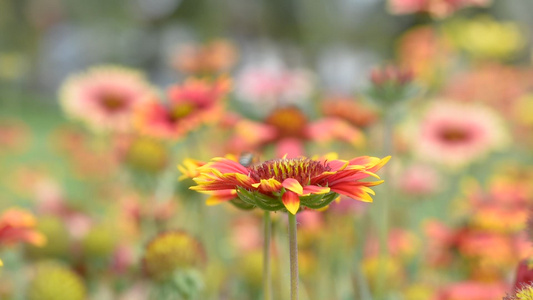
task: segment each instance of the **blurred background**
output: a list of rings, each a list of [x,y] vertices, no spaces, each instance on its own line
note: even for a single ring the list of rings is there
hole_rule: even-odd
[[[0,299],[262,299],[262,214],[257,210],[241,210],[229,204],[205,205],[206,196],[189,190],[196,167],[214,157],[228,155],[246,165],[280,157],[319,156],[335,151],[343,160],[363,155],[393,158],[379,174],[387,182],[376,189],[373,203],[341,198],[324,211],[305,210],[299,213],[301,299],[327,299],[484,300],[499,299],[533,278],[528,266],[531,250],[530,207],[533,201],[533,46],[533,2],[526,0],[254,0],[69,0],[1,0],[0,5],[0,235]],[[274,299],[288,299],[289,284],[285,213],[274,213],[273,220],[272,260]]]

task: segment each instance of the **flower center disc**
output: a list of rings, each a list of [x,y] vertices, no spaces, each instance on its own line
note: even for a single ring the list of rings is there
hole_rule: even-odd
[[[171,113],[171,119],[175,121],[183,118],[187,116],[194,111],[195,107],[193,104],[189,103],[183,103],[177,105],[172,108]]]
[[[257,181],[264,179],[268,179],[273,178],[280,182],[281,182],[288,178],[296,179],[300,184],[305,185],[309,184],[310,179],[323,173],[331,170],[324,162],[316,161],[304,158],[295,158],[293,159],[281,159],[268,161],[256,166],[250,167],[250,176]]]
[[[445,141],[453,143],[462,142],[468,139],[469,138],[469,134],[463,130],[454,128],[449,128],[440,132],[439,135]]]
[[[106,94],[101,97],[101,103],[106,110],[113,113],[113,112],[117,112],[121,110],[126,107],[126,103],[124,100],[121,96],[113,94]]]
[[[300,137],[303,135],[305,127],[307,123],[307,119],[305,115],[298,108],[294,107],[283,108],[277,109],[271,113],[271,115],[267,118],[265,122],[279,129],[280,135],[282,137]]]

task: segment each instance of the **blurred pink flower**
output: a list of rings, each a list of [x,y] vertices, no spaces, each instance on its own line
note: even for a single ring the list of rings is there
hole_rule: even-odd
[[[138,106],[135,116],[135,121],[137,128],[141,134],[157,138],[168,139],[174,139],[179,138],[191,131],[206,123],[212,123],[221,119],[223,112],[223,103],[222,101],[230,89],[231,83],[229,78],[221,77],[212,81],[202,79],[190,78],[181,85],[174,85],[168,89],[168,101],[165,103],[153,99]]]
[[[338,201],[333,201],[329,206],[328,212],[330,212],[341,215],[350,215],[361,216],[365,214],[368,208],[372,204],[359,201],[352,201],[347,197],[341,195]]]
[[[393,257],[404,258],[408,258],[412,257],[417,251],[420,243],[415,234],[407,230],[399,228],[392,228],[389,233],[388,242],[387,240],[389,254]],[[372,237],[366,242],[365,255],[368,257],[375,257],[379,255],[379,241],[377,237]]]
[[[482,64],[464,73],[458,75],[451,78],[451,82],[444,88],[443,97],[465,102],[482,102],[492,107],[504,116],[514,121],[516,120],[516,105],[523,96],[533,89],[533,71],[529,68],[519,68],[512,66],[492,63],[490,64]]]
[[[133,266],[136,261],[134,253],[132,246],[125,244],[121,244],[116,247],[113,254],[111,262],[111,267],[113,271],[119,274],[123,274],[127,272],[129,268]]]
[[[238,253],[242,253],[241,251],[247,252],[257,250],[261,248],[263,243],[262,230],[261,220],[254,216],[244,216],[236,219],[232,223],[232,238],[233,242],[236,247]]]
[[[412,136],[412,144],[415,152],[419,157],[453,167],[463,166],[477,159],[481,159],[493,150],[499,149],[507,145],[508,139],[503,123],[499,116],[489,109],[479,105],[470,105],[447,101],[439,101],[432,104],[426,112],[419,124],[419,129]]]
[[[401,171],[401,176],[397,176],[397,187],[404,193],[410,195],[423,196],[432,194],[438,191],[442,183],[442,179],[436,169],[426,165],[419,164],[417,165],[412,165]]]
[[[500,282],[489,283],[472,281],[465,281],[461,282],[455,283],[441,289],[435,300],[501,300],[509,290],[509,286]]]
[[[313,89],[312,76],[309,71],[301,69],[286,69],[278,64],[268,64],[261,66],[251,66],[245,67],[238,77],[236,86],[236,90],[239,100],[255,105],[260,105],[268,111],[280,105],[285,105],[303,103],[308,101]]]
[[[450,228],[439,221],[431,219],[426,221],[423,225],[423,229],[425,233],[426,251],[426,259],[431,266],[445,266],[451,262],[453,258],[452,256],[451,249],[456,246],[457,234]]]
[[[297,215],[297,219],[299,226],[305,230],[309,230],[314,231],[316,232],[321,230],[324,226],[324,215],[322,212],[308,209],[303,211]]]
[[[60,102],[65,112],[70,118],[81,121],[90,128],[96,131],[127,132],[132,128],[132,114],[135,106],[139,103],[154,97],[156,93],[154,89],[146,80],[143,74],[132,69],[116,66],[100,66],[91,68],[85,72],[67,78],[60,89]]]
[[[408,14],[424,12],[431,14],[432,16],[442,18],[451,15],[457,10],[470,6],[487,6],[493,1],[489,0],[389,0],[388,5],[392,14]]]

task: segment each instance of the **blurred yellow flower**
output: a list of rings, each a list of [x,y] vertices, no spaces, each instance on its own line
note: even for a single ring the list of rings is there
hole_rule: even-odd
[[[480,16],[467,20],[461,20],[445,25],[444,31],[448,34],[455,46],[465,51],[473,57],[481,59],[506,59],[510,58],[523,48],[525,43],[524,38],[518,25],[512,22],[500,22],[495,20],[488,16]]]
[[[189,234],[183,231],[168,231],[158,235],[150,242],[146,248],[143,260],[146,273],[151,277],[157,279],[164,279],[172,275],[172,273],[179,270],[203,265],[206,259],[205,252],[200,242]]]

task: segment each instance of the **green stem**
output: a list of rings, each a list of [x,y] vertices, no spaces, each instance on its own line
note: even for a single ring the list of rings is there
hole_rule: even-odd
[[[393,180],[391,170],[391,168],[385,168],[384,173],[385,171],[384,177],[387,178],[387,183],[383,188],[383,196],[379,202],[381,206],[379,210],[379,218],[378,222],[379,236],[379,258],[378,267],[380,271],[377,279],[376,288],[376,299],[383,299],[386,294],[386,273],[387,263],[389,256],[388,242],[389,230],[389,219],[391,199],[393,195],[391,188]],[[386,108],[384,117],[383,146],[383,155],[393,155],[394,149],[393,138],[394,112],[394,108]]]
[[[296,215],[289,212],[288,214],[289,226],[289,236],[290,258],[290,264],[291,286],[291,295],[290,300],[298,300],[298,259],[297,238]]]
[[[272,295],[271,291],[271,281],[270,258],[270,250],[271,228],[271,220],[269,211],[264,211],[264,232],[263,255],[263,284],[264,300],[271,300]]]

